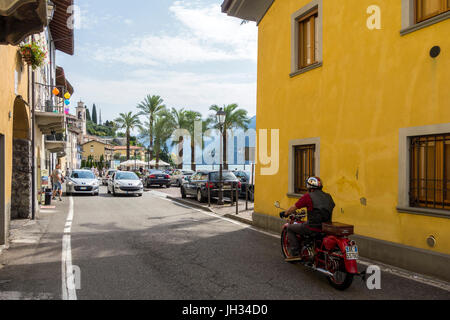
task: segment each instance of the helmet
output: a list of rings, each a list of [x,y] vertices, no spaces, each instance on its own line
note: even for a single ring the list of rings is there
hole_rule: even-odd
[[[307,181],[307,188],[310,189],[322,189],[323,187],[323,185],[321,179],[318,177],[310,177]]]

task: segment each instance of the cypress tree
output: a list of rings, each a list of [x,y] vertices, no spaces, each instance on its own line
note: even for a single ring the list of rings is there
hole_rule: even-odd
[[[88,108],[86,108],[86,120],[89,121],[87,122],[92,121],[91,118],[90,112]]]
[[[92,111],[92,121],[96,124],[98,124],[97,119],[97,113],[96,106],[94,103]]]

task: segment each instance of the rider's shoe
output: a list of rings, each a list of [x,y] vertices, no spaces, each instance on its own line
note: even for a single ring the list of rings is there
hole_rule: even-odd
[[[292,256],[290,257],[285,259],[286,262],[298,262],[302,260],[303,259],[299,256]]]

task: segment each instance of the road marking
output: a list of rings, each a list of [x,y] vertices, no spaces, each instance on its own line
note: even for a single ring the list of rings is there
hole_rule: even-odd
[[[363,259],[359,259],[357,262],[365,266],[378,265],[383,272],[389,273],[399,277],[403,278],[448,291],[450,292],[450,283],[436,279],[432,279],[422,275],[416,274],[412,274],[405,270],[401,270],[395,267],[383,264],[379,262],[371,262],[367,260]],[[269,232],[264,231],[249,225],[227,218],[221,216],[217,214],[207,212],[172,200],[154,193],[150,191],[150,194],[161,199],[174,203],[183,207],[188,208],[206,215],[224,220],[243,227],[246,229],[252,230],[272,237],[278,239],[280,238],[280,236]]]
[[[62,243],[62,300],[77,300],[75,281],[74,275],[74,271],[72,263],[71,242],[71,230],[73,219],[74,213],[74,209],[73,198],[69,197],[70,202],[68,215],[66,221]]]

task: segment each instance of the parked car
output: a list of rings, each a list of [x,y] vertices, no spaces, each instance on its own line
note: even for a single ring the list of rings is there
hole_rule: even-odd
[[[189,176],[192,176],[195,172],[191,170],[180,170],[182,169],[174,171],[170,179],[171,179],[171,184],[176,186],[179,187],[182,185],[184,179]]]
[[[105,187],[106,186],[108,185],[108,181],[114,173],[118,171],[119,170],[111,169],[109,170],[108,170],[106,174],[102,178],[102,183]]]
[[[208,199],[208,189],[210,189],[210,198],[218,198],[219,194],[220,171],[199,171],[185,180],[180,189],[182,198],[186,198],[188,196],[195,196],[199,202],[206,202]],[[237,187],[241,189],[241,184],[235,175],[230,171],[223,171],[222,180],[224,184],[223,189],[223,196],[226,197],[231,198],[232,186],[233,183],[233,188]]]
[[[66,195],[77,194],[84,194],[99,195],[99,182],[97,178],[92,171],[88,170],[73,170],[70,176],[66,178]]]
[[[149,188],[153,185],[166,186],[166,188],[170,188],[170,176],[167,174],[159,170],[150,170],[150,171],[146,176],[144,182],[147,188]]]
[[[248,187],[248,198],[250,201],[254,201],[254,180],[252,184],[252,175],[250,171],[233,171],[234,175],[239,179],[242,185],[242,186],[240,190],[240,197],[246,198],[246,191]]]
[[[134,195],[143,196],[143,186],[142,182],[137,175],[133,172],[116,171],[108,181],[108,194],[113,194],[114,196],[122,194],[130,195]]]

